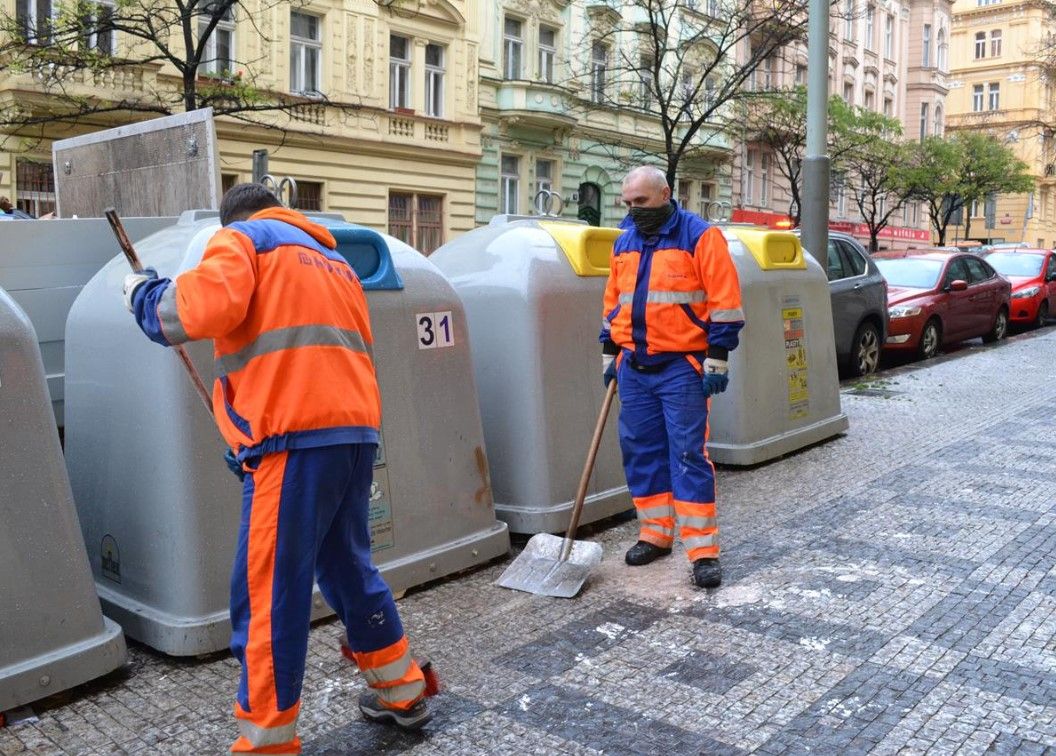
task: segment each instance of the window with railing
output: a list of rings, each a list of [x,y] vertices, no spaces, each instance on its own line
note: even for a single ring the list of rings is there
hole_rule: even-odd
[[[439,118],[444,116],[445,51],[443,46],[436,44],[427,44],[425,51],[426,77],[425,86],[426,112],[428,116]]]
[[[45,214],[56,211],[56,201],[53,165],[49,162],[39,162],[18,158],[16,162],[16,207],[38,218]]]
[[[984,88],[982,84],[973,85],[972,94],[972,112],[979,112],[983,111],[984,101]]]
[[[988,110],[993,111],[1000,110],[1000,83],[996,82],[990,82],[988,85]]]
[[[389,104],[390,109],[403,108],[410,108],[411,40],[405,37],[397,35],[390,35],[389,84],[390,93]]]
[[[306,211],[312,211],[319,212],[323,210],[323,186],[322,182],[301,181],[297,181],[297,201],[294,209]]]
[[[426,255],[443,245],[443,196],[401,192],[390,192],[388,207],[388,233]]]

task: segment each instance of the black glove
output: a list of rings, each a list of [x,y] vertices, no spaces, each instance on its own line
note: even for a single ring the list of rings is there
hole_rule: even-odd
[[[232,450],[229,449],[225,451],[223,457],[225,463],[231,471],[240,481],[244,481],[245,473],[240,462],[239,463]]]

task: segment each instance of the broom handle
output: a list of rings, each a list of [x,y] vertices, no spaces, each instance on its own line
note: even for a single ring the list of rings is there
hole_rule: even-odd
[[[115,209],[109,207],[104,213],[118,241],[120,247],[134,273],[141,273],[144,268],[131,242]],[[174,345],[173,348],[181,361],[191,380],[196,392],[211,415],[213,414],[212,402],[209,393],[183,345]]]
[[[594,465],[607,419],[617,387],[616,380],[611,380],[609,384],[597,422],[581,478],[572,510],[569,527],[564,539],[558,561],[563,562],[570,557],[574,542],[575,533],[578,527],[587,489]]]

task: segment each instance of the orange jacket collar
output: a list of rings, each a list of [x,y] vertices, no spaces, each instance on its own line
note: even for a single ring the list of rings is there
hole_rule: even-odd
[[[337,245],[334,237],[326,228],[311,221],[304,215],[298,211],[287,208],[273,207],[259,211],[251,216],[248,220],[261,220],[268,219],[281,221],[301,229],[313,237],[321,244],[331,249],[335,249]]]

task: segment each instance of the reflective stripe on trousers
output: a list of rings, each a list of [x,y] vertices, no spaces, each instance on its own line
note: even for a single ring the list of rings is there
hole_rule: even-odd
[[[425,689],[424,675],[417,663],[411,658],[408,639],[404,636],[397,642],[385,648],[369,652],[352,652],[354,658],[368,684],[386,706],[397,709],[406,709],[413,705],[424,695]]]

